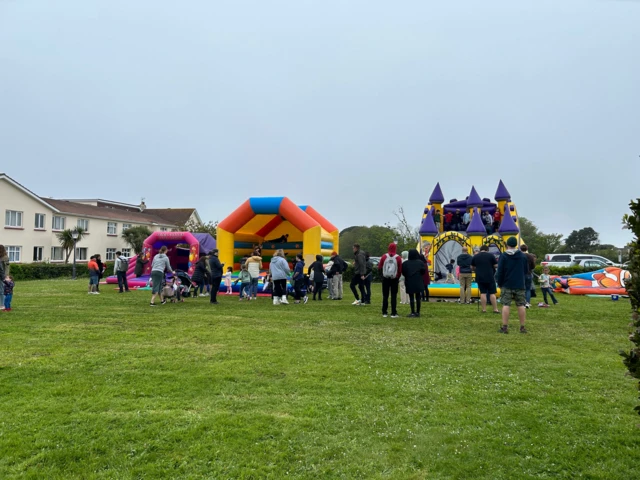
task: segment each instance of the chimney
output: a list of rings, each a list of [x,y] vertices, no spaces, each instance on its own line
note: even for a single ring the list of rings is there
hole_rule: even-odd
[[[141,197],[141,202],[139,206],[140,210],[140,211],[144,211],[146,209],[146,205],[144,199],[145,201],[144,196],[142,199]]]

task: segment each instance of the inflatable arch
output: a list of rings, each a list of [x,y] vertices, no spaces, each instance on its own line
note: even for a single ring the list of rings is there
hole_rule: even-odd
[[[155,231],[143,242],[143,251],[141,255],[150,260],[156,255],[162,246],[168,247],[167,255],[173,268],[185,271],[190,277],[194,273],[196,261],[198,260],[200,251],[200,243],[193,233],[185,232],[177,232]],[[152,262],[148,262],[143,271],[143,275],[150,275],[151,272]]]
[[[257,245],[262,245],[263,269],[267,269],[272,256],[277,249],[284,249],[289,256],[302,252],[306,265],[313,263],[317,254],[322,254],[326,261],[333,251],[338,252],[339,240],[339,230],[311,206],[298,206],[286,197],[259,197],[248,199],[218,225],[217,240],[220,261],[227,266],[233,265],[234,270],[239,270],[242,256],[251,254]]]

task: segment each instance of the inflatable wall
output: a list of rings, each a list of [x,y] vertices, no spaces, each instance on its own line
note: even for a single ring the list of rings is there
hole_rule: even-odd
[[[561,292],[573,295],[626,295],[626,283],[630,278],[630,273],[626,270],[615,267],[608,267],[600,270],[568,276],[551,276],[551,286],[557,292]]]

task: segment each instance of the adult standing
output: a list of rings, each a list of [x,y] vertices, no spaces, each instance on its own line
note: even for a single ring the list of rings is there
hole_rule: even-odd
[[[308,274],[310,277],[310,279],[313,274],[313,300],[315,301],[317,295],[319,301],[322,301],[322,292],[324,281],[324,270],[323,259],[322,255],[316,255],[316,261],[311,264],[308,268]]]
[[[420,258],[419,252],[415,249],[409,250],[408,259],[402,266],[403,272],[405,279],[405,287],[410,300],[411,314],[407,317],[414,318],[420,317],[421,303],[421,293],[423,289],[423,276],[425,272],[425,264]]]
[[[94,259],[98,266],[98,284],[96,284],[96,291],[99,292],[99,286],[100,282],[104,275],[104,271],[106,270],[106,266],[101,260],[101,255],[99,254],[94,254]],[[115,270],[115,266],[114,264],[114,268]],[[113,274],[116,275],[116,273]]]
[[[144,253],[141,253],[137,255],[135,268],[134,273],[135,277],[138,278],[142,276],[144,269],[145,265],[150,261],[146,259]]]
[[[462,226],[462,216],[460,212],[460,209],[456,209],[455,213],[453,214],[452,223],[452,230],[456,231],[460,231]]]
[[[391,318],[398,318],[397,307],[397,299],[399,284],[399,280],[402,274],[402,259],[397,253],[397,245],[391,242],[388,247],[388,252],[382,256],[378,265],[378,269],[382,278],[382,291],[383,297],[382,310],[382,314],[385,318],[388,316],[389,296],[391,300]]]
[[[201,255],[196,263],[193,274],[191,278],[192,283],[196,285],[196,288],[194,296],[199,293],[199,296],[207,296],[203,293],[205,288],[207,273],[207,255]]]
[[[463,247],[462,252],[457,258],[456,262],[459,268],[460,296],[460,304],[471,304],[471,298],[472,268],[472,257],[469,253],[468,247]]]
[[[116,260],[114,263],[114,275],[116,275],[118,282],[119,289],[119,293],[124,293],[123,288],[128,294],[129,288],[127,278],[127,272],[129,264],[129,259],[123,256],[121,252],[117,250],[116,255]],[[98,263],[98,259],[96,258],[96,262],[100,267],[100,263]],[[99,257],[97,254],[96,257]]]
[[[284,304],[288,304],[286,291],[287,289],[287,280],[290,273],[290,268],[288,263],[285,258],[284,251],[279,249],[272,258],[270,264],[270,272],[272,280],[274,284],[273,291],[273,305]]]
[[[165,280],[165,272],[168,271],[173,274],[174,272],[170,264],[169,259],[166,254],[167,250],[167,246],[162,246],[157,254],[153,258],[151,271],[152,295],[150,306],[156,306],[155,301],[156,296],[160,294],[161,303],[164,304],[166,303],[162,293],[163,284]]]
[[[528,246],[523,244],[519,249],[523,252],[527,259],[527,272],[525,276],[525,293],[526,303],[525,307],[530,308],[531,291],[533,282],[533,272],[536,266],[536,257],[532,254],[528,253]]]
[[[488,296],[494,313],[500,313],[497,307],[496,292],[497,294],[495,275],[498,262],[493,254],[489,253],[489,247],[483,244],[480,248],[479,253],[473,256],[472,263],[472,268],[475,272],[476,280],[480,294],[480,300],[482,313],[486,313],[487,298]]]
[[[462,225],[463,223],[461,230],[467,231],[466,230],[470,222],[471,216],[468,210],[465,210],[465,212],[463,216]]]
[[[334,262],[331,268],[332,279],[332,290],[331,294],[332,300],[342,300],[343,296],[343,274],[346,269],[347,265],[345,261],[334,251],[331,256],[331,260]]]
[[[4,245],[0,245],[0,284],[8,274],[9,276],[9,258],[6,249]],[[0,310],[5,310],[4,303],[4,290],[0,287]]]
[[[373,278],[373,263],[368,252],[364,251],[365,261],[365,269],[366,267],[364,283],[365,297],[363,300],[362,304],[369,305],[371,304],[371,286]]]
[[[259,247],[256,247],[252,256],[248,258],[246,262],[247,268],[251,276],[251,283],[249,299],[253,298],[253,300],[257,300],[257,294],[260,275],[260,270],[262,266],[262,257],[257,253]]]
[[[350,283],[350,287],[356,300],[351,305],[361,305],[361,298],[365,300],[364,282],[366,271],[366,260],[364,254],[361,250],[360,245],[356,243],[353,245],[354,261],[354,271],[352,279]],[[356,289],[357,285],[360,292],[360,297]]]
[[[524,254],[517,248],[517,241],[515,237],[510,237],[507,241],[507,249],[501,256],[498,263],[498,268],[496,277],[498,285],[501,289],[502,317],[502,325],[499,333],[508,334],[508,324],[510,313],[510,306],[514,301],[516,304],[520,325],[520,333],[527,333],[525,326],[526,317],[525,276],[528,269],[528,260]]]
[[[219,249],[215,249],[210,252],[209,264],[211,273],[211,282],[210,303],[218,305],[217,297],[222,279],[223,273],[224,264],[221,263],[218,257],[219,253]]]

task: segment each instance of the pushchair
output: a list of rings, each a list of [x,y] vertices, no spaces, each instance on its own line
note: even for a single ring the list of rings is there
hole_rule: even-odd
[[[195,296],[195,292],[197,287],[191,280],[189,276],[186,272],[177,269],[175,275],[178,280],[178,289],[177,296],[179,300],[182,297],[188,297]]]

